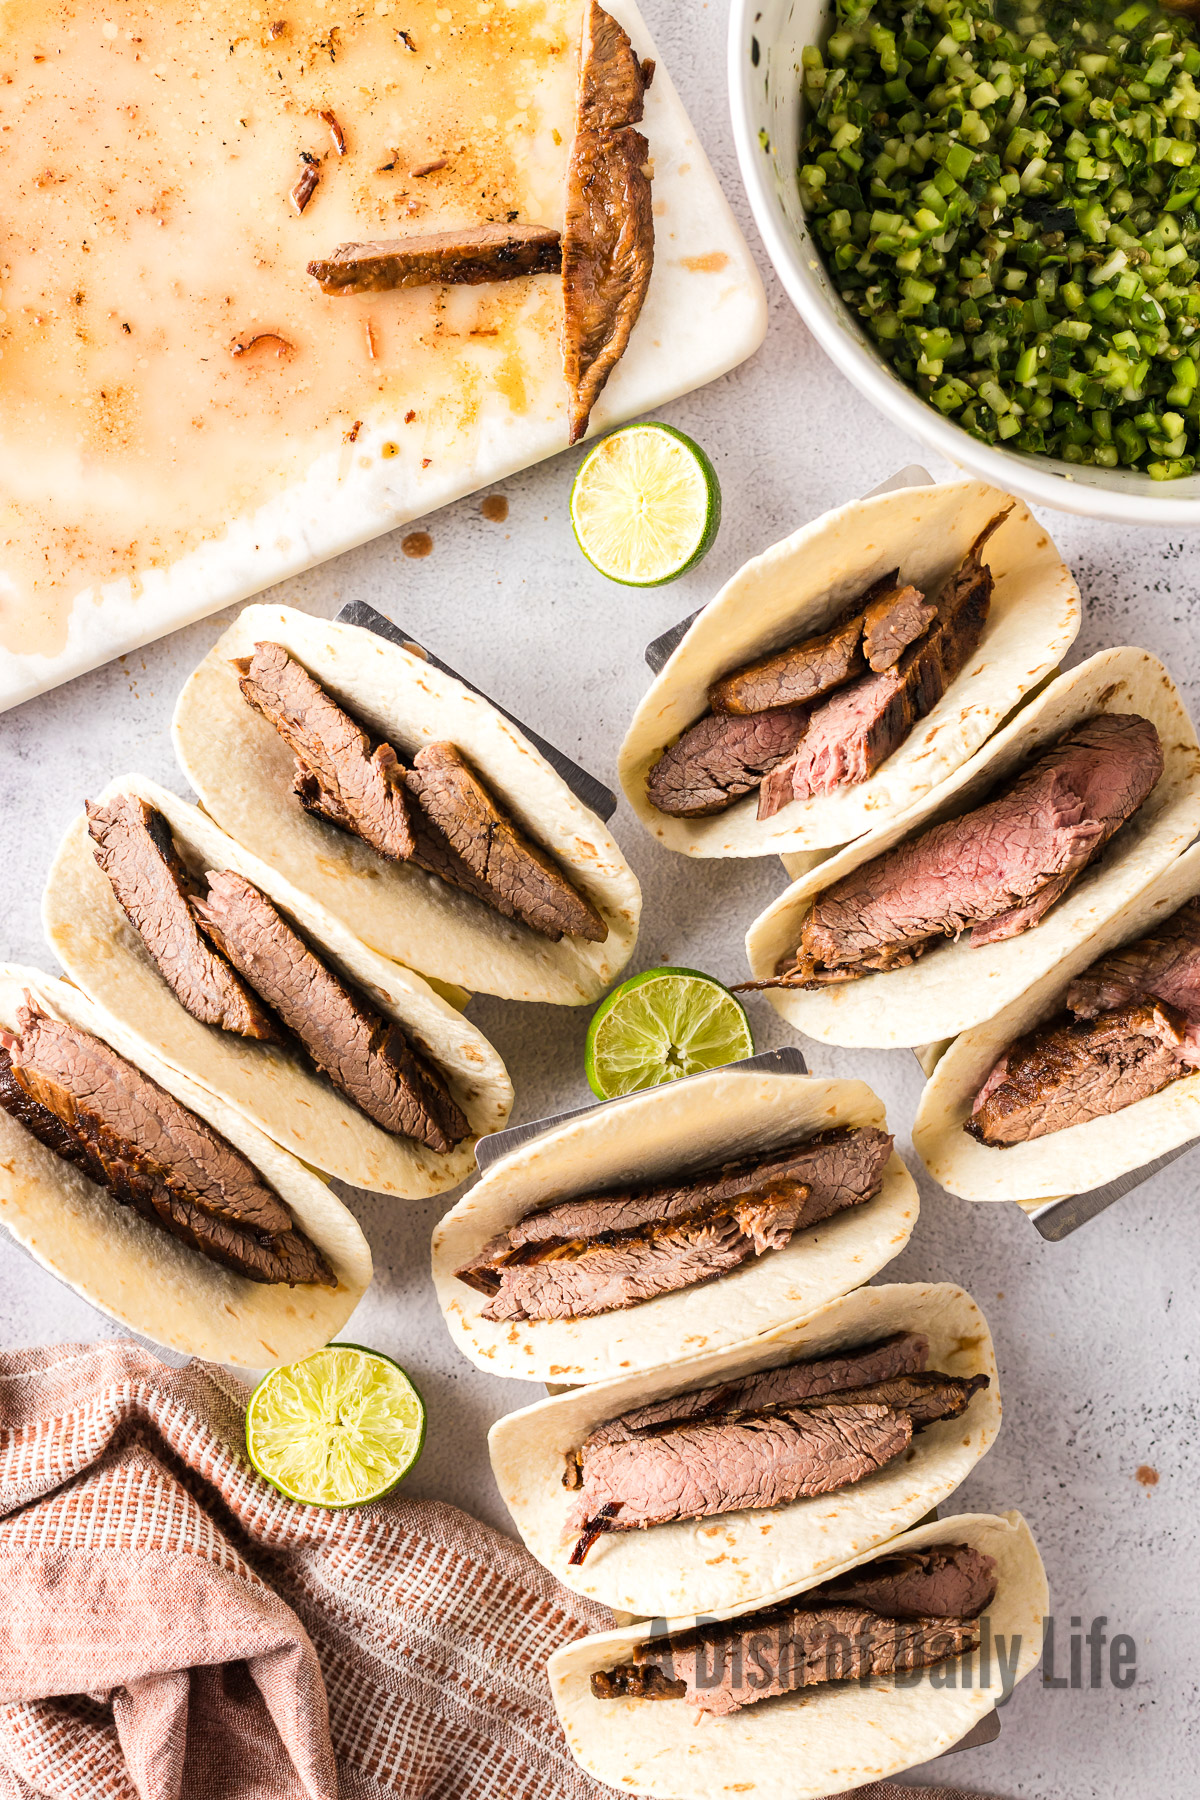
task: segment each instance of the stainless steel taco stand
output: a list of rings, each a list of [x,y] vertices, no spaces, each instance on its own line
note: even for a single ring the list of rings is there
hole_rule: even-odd
[[[416,656],[458,681],[485,700],[521,731],[538,749],[580,801],[607,823],[618,804],[612,791],[488,695],[474,683],[432,653],[402,628],[364,602],[355,601],[345,604],[336,615],[336,621],[370,631]]]

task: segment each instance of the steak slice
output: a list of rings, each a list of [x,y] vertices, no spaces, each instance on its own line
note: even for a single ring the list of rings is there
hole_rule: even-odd
[[[210,1126],[96,1037],[49,1017],[27,997],[18,1019],[20,1038],[0,1032],[0,1105],[45,1145],[109,1191],[114,1199],[215,1261],[257,1282],[337,1286],[337,1279],[322,1253],[294,1223],[290,1211],[256,1168]]]
[[[933,709],[977,649],[985,629],[994,584],[990,568],[980,560],[983,545],[1010,512],[1008,507],[996,514],[975,539],[961,565],[946,581],[935,607],[927,608],[916,589],[900,590],[892,597],[892,617],[916,622],[919,617],[935,616],[932,626],[889,664],[871,660],[872,670],[814,709],[806,737],[791,760],[774,770],[760,791],[759,818],[769,818],[793,799],[803,800],[865,781],[902,745],[917,722]],[[883,607],[890,597],[883,596],[868,608],[863,642],[875,630],[888,653],[887,615],[881,630],[873,625],[872,607]]]
[[[328,296],[343,296],[440,283],[476,285],[543,273],[558,273],[563,263],[559,232],[546,227],[514,224],[484,224],[455,230],[372,242],[354,242],[338,245],[330,258],[311,261],[306,270]]]
[[[635,1648],[633,1662],[591,1675],[591,1691],[597,1699],[681,1700],[722,1717],[757,1702],[831,1682],[892,1677],[973,1652],[981,1642],[981,1629],[973,1618],[945,1615],[888,1617],[848,1600],[821,1602],[819,1588],[777,1605],[733,1619],[651,1639]],[[853,1573],[869,1584],[871,1571],[885,1562],[900,1562],[899,1555]],[[962,1546],[940,1547],[914,1556],[954,1555]]]
[[[730,1430],[755,1422],[783,1416],[794,1418],[799,1407],[881,1408],[908,1417],[912,1434],[935,1422],[957,1418],[966,1410],[975,1394],[991,1384],[985,1373],[967,1378],[949,1376],[937,1370],[894,1375],[866,1386],[850,1385],[823,1395],[782,1397],[774,1401],[759,1400],[745,1411],[737,1404],[715,1402],[698,1415],[661,1418],[629,1430],[630,1414],[590,1435],[569,1463],[564,1486],[583,1489],[570,1518],[572,1527],[611,1517],[618,1522],[601,1526],[604,1531],[631,1528],[620,1523],[627,1518],[627,1497],[615,1480],[615,1473],[628,1473],[629,1461],[637,1452],[628,1449],[618,1460],[608,1454],[614,1445],[644,1445],[700,1424]],[[781,1380],[773,1388],[764,1382],[757,1392],[787,1395],[788,1382]],[[664,1409],[643,1408],[643,1415]],[[786,1376],[791,1369],[768,1373]]]
[[[797,953],[785,959],[775,977],[745,986],[818,986],[912,963],[939,937],[952,937],[1033,902],[1054,883],[1057,900],[1150,794],[1163,770],[1163,753],[1154,724],[1136,714],[1100,714],[1082,723],[1044,751],[998,795],[973,811],[942,823],[868,861],[818,895],[804,923]],[[1036,908],[1023,927],[1036,923]]]
[[[569,1458],[563,1486],[577,1489],[582,1483],[582,1462],[597,1447],[684,1422],[721,1414],[754,1411],[819,1398],[924,1369],[928,1353],[928,1340],[923,1334],[904,1332],[868,1345],[812,1360],[787,1363],[717,1385],[664,1397],[597,1426]]]
[[[642,116],[642,97],[653,73],[653,64],[639,62],[622,27],[594,0],[588,0],[583,16],[576,124],[567,173],[566,214],[562,242],[564,371],[569,392],[569,441],[574,444],[586,431],[592,407],[624,351],[643,304],[653,268],[654,238],[647,141],[633,126]]]
[[[579,1565],[597,1536],[739,1511],[765,1509],[839,1491],[880,1470],[909,1448],[913,1428],[908,1414],[877,1404],[847,1404],[837,1397],[808,1406],[792,1406],[735,1419],[686,1422],[660,1434],[646,1434],[601,1445],[585,1460],[583,1489],[570,1514],[567,1531],[582,1533],[569,1561]]]
[[[522,832],[496,802],[453,743],[434,743],[419,751],[407,782],[422,810],[447,841],[455,854],[485,887],[490,905],[504,916],[518,919],[554,942],[567,935],[603,943],[609,929],[592,903],[569,882],[553,859]]]
[[[822,633],[761,658],[712,684],[707,693],[713,712],[746,718],[771,709],[806,705],[863,672],[865,664],[861,648],[864,618],[859,601]]]
[[[469,1134],[470,1128],[439,1073],[412,1048],[398,1024],[382,1016],[343,981],[307,945],[256,887],[240,875],[227,871],[209,873],[207,897],[191,903],[202,927],[270,1005],[336,1088],[385,1131],[415,1139],[438,1153],[446,1153]]]
[[[863,1203],[878,1193],[893,1145],[892,1136],[873,1127],[838,1127],[792,1146],[648,1188],[561,1201],[529,1214],[485,1244],[470,1262],[456,1271],[457,1277],[487,1295],[499,1292],[503,1267],[539,1246],[556,1247],[593,1239],[615,1242],[621,1233],[683,1220],[712,1205],[743,1199],[787,1198],[803,1202],[801,1229],[813,1226],[841,1209]]]
[[[1073,980],[1065,1000],[1069,1011],[1079,1018],[1092,1019],[1139,998],[1156,997],[1185,1016],[1188,1022],[1188,1042],[1181,1050],[1188,1063],[1200,1060],[1197,1042],[1200,1025],[1200,900],[1192,899],[1148,936],[1110,952]]]
[[[784,1191],[762,1197],[716,1202],[675,1223],[646,1225],[611,1237],[538,1247],[500,1269],[498,1290],[480,1315],[492,1321],[590,1317],[635,1305],[656,1296],[709,1281],[770,1250],[784,1247],[801,1224],[807,1189],[787,1184]]]
[[[296,660],[278,643],[256,643],[253,657],[236,662],[242,694],[282,737],[297,759],[294,789],[303,806],[362,839],[388,860],[408,860],[415,849],[404,773],[391,746],[385,743],[372,751],[367,735]]]
[[[922,591],[910,584],[898,584],[898,572],[891,585],[873,594],[864,608],[863,619],[862,648],[868,667],[878,674],[892,667],[908,647],[923,636],[938,612],[937,605],[926,600]]]
[[[164,816],[138,796],[119,795],[102,807],[85,801],[88,832],[95,845],[95,859],[112,886],[115,897],[139,935],[149,956],[186,1011],[199,1021],[248,1038],[278,1042],[281,1033],[255,994],[202,936],[191,913],[188,899],[192,885]]]
[[[807,729],[809,709],[802,707],[765,711],[743,716],[708,714],[686,730],[650,769],[646,783],[647,799],[656,810],[673,817],[700,817],[719,813],[759,785],[765,775],[793,753]]]
[[[1026,1142],[1120,1110],[1161,1090],[1187,1071],[1183,1055],[1188,1020],[1174,1008],[1153,999],[1131,1001],[1089,1020],[1067,1020],[1014,1041],[994,1066],[977,1097],[965,1129],[976,1141],[999,1148]]]
[[[810,1605],[854,1605],[889,1618],[975,1618],[989,1606],[996,1593],[996,1559],[965,1544],[947,1544],[887,1555],[807,1592],[803,1599]]]

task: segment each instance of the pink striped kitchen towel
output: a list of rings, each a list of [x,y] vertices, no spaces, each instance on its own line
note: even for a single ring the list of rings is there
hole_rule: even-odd
[[[562,1588],[520,1547],[453,1508],[398,1499],[343,1514],[292,1504],[255,1474],[243,1453],[243,1389],[210,1364],[170,1370],[142,1346],[121,1340],[0,1355],[0,1800],[429,1800],[603,1800],[612,1793],[576,1768],[558,1728],[543,1668],[551,1650],[574,1637],[612,1623],[608,1613]],[[860,1790],[857,1800],[968,1800],[967,1796],[883,1787]]]

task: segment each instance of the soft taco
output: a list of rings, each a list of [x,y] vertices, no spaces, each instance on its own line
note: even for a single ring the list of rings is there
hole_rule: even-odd
[[[809,1800],[870,1784],[933,1759],[960,1741],[1032,1671],[1040,1656],[1049,1596],[1042,1562],[1025,1520],[1016,1512],[1001,1516],[962,1514],[922,1525],[829,1576],[719,1613],[717,1618],[645,1621],[575,1641],[553,1654],[547,1668],[555,1704],[571,1751],[587,1773],[617,1789],[669,1800],[720,1800],[734,1792],[763,1800]]]
[[[812,1038],[839,1044],[885,1047],[925,1045],[964,1032],[1003,1008],[1126,905],[1154,873],[1172,863],[1200,829],[1200,746],[1181,699],[1162,664],[1139,648],[1105,650],[1052,682],[948,781],[900,817],[803,874],[752,925],[745,941],[754,979],[787,1021]]]
[[[489,1373],[555,1383],[595,1382],[733,1344],[808,1313],[866,1281],[901,1250],[915,1224],[920,1204],[912,1178],[892,1147],[882,1103],[863,1082],[731,1069],[694,1077],[593,1108],[504,1155],[438,1225],[433,1240],[433,1276],[448,1328],[463,1353]]]
[[[583,805],[531,740],[490,702],[422,657],[367,630],[272,605],[246,607],[185,685],[176,708],[173,731],[180,763],[209,813],[232,838],[248,846],[373,949],[435,980],[512,999],[579,1005],[596,1000],[626,963],[636,940],[641,901],[637,879],[601,819]]]
[[[257,1368],[293,1361],[324,1345],[342,1327],[371,1281],[371,1254],[355,1219],[318,1176],[266,1137],[239,1111],[151,1053],[144,1042],[71,986],[28,968],[4,964],[0,969],[0,1195],[6,1228],[36,1259],[101,1311],[160,1344],[207,1359]]]
[[[668,847],[693,856],[753,856],[842,846],[903,812],[955,772],[1064,658],[1080,628],[1079,590],[1048,535],[1023,503],[977,480],[886,493],[833,510],[749,562],[699,614],[639,705],[621,751],[618,772],[626,795],[642,822]]]
[[[1200,1135],[1200,848],[1195,847],[1148,882],[1137,896],[994,1018],[953,1040],[934,1066],[914,1124],[914,1144],[929,1170],[947,1189],[971,1200],[1041,1201],[1090,1189],[1141,1166]]]
[[[497,1422],[489,1434],[493,1473],[526,1546],[566,1585],[611,1607],[641,1616],[712,1612],[813,1579],[901,1532],[948,1498],[990,1446],[1001,1424],[995,1360],[985,1319],[969,1295],[953,1285],[863,1286],[796,1322],[727,1348],[548,1399]]]
[[[503,1127],[514,1099],[505,1067],[486,1038],[418,975],[364,947],[337,919],[275,869],[228,838],[205,814],[141,775],[113,781],[71,826],[52,865],[42,904],[47,938],[71,978],[152,1053],[196,1080],[308,1165],[366,1189],[417,1198],[457,1186],[473,1170],[475,1139]]]

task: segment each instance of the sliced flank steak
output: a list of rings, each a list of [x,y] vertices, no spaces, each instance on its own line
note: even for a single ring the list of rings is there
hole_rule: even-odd
[[[807,730],[809,709],[802,707],[759,712],[746,716],[707,714],[684,732],[674,745],[668,748],[649,771],[646,784],[647,798],[657,811],[673,817],[702,817],[722,812],[738,798],[754,790],[771,771],[793,753]]]
[[[944,585],[936,604],[918,613],[903,601],[907,594],[923,600],[915,589],[899,590],[893,601],[893,616],[924,618],[929,628],[888,664],[871,664],[872,669],[814,709],[807,733],[794,756],[771,772],[760,790],[759,818],[769,818],[793,800],[804,800],[866,781],[907,739],[916,723],[935,707],[977,649],[986,626],[994,583],[991,570],[981,559],[982,546],[1008,515],[1006,507],[978,535],[960,566]],[[863,642],[871,621],[869,608]]]
[[[989,943],[1032,929],[1144,802],[1163,773],[1163,754],[1156,727],[1140,715],[1101,713],[1070,730],[989,801],[969,812],[937,825],[865,863],[818,894],[802,928],[800,944],[771,979],[744,985],[814,987],[911,964],[941,937],[956,937],[970,927],[972,944]]]
[[[279,1029],[256,995],[201,934],[190,911],[189,899],[194,888],[163,815],[139,797],[121,794],[101,807],[86,801],[87,830],[95,846],[95,860],[111,884],[116,899],[139,934],[150,958],[188,1013],[201,1022],[241,1036],[268,1041],[280,1039]]]
[[[655,255],[648,141],[635,127],[643,113],[643,95],[653,76],[653,62],[639,62],[623,29],[595,0],[584,0],[575,132],[568,162],[565,223],[562,240],[564,370],[569,394],[569,442],[583,437],[594,404],[625,349],[648,290]]]
[[[293,790],[305,809],[358,836],[387,860],[413,863],[474,897],[502,916],[517,920],[556,942],[565,934],[603,942],[609,929],[593,905],[569,882],[548,854],[521,832],[453,744],[435,743],[418,752],[412,768],[403,766],[392,746],[384,741],[373,748],[367,734],[282,645],[257,643],[253,657],[236,662],[242,694],[280,734],[297,759]]]
[[[382,241],[343,243],[328,258],[311,261],[306,268],[325,294],[337,297],[438,283],[475,285],[510,280],[521,276],[560,272],[563,261],[558,231],[542,226],[487,223],[451,231],[414,235]]]
[[[367,735],[298,661],[277,643],[257,643],[252,657],[236,662],[242,696],[275,728],[295,757],[294,791],[303,806],[362,839],[388,860],[406,860],[414,855],[414,841],[410,818],[411,804],[403,771],[392,747],[384,742],[373,750]]]
[[[915,1432],[937,1422],[960,1417],[977,1392],[990,1386],[987,1374],[964,1378],[926,1370],[818,1397],[667,1422],[623,1436],[607,1435],[587,1439],[579,1452],[579,1497],[572,1506],[567,1531],[581,1533],[570,1560],[581,1563],[598,1536],[739,1510],[768,1508],[852,1486],[905,1450]]]
[[[379,1013],[319,958],[260,891],[242,876],[226,871],[209,873],[207,895],[192,902],[200,926],[268,1003],[335,1087],[386,1132],[415,1139],[438,1153],[445,1153],[469,1135],[470,1127],[438,1072],[412,1047],[399,1025]]]
[[[1185,1015],[1191,1027],[1200,1027],[1200,899],[1193,898],[1149,935],[1108,953],[1071,982],[1066,1001],[1068,1011],[1080,1019],[1094,1019],[1135,999],[1155,997]]]
[[[877,1559],[837,1581],[739,1618],[654,1638],[636,1648],[632,1662],[592,1674],[591,1691],[597,1699],[681,1700],[719,1717],[758,1702],[830,1682],[884,1678],[931,1666],[978,1649],[982,1634],[976,1618],[990,1603],[996,1591],[995,1560],[967,1546],[948,1544]],[[950,1604],[958,1598],[969,1602],[960,1612]]]
[[[18,1019],[20,1036],[0,1032],[0,1106],[52,1151],[77,1167],[119,1202],[212,1260],[256,1282],[337,1286],[336,1278],[322,1253],[295,1224],[287,1207],[255,1167],[216,1131],[101,1040],[48,1015],[27,997]]]
[[[555,942],[567,934],[596,942],[606,941],[609,929],[593,905],[565,877],[549,855],[527,837],[494,800],[460,751],[451,743],[435,743],[419,751],[406,779],[424,814],[443,835],[458,858],[485,887],[491,906],[505,917],[516,918]]]
[[[702,1389],[667,1396],[601,1424],[590,1433],[579,1450],[569,1454],[562,1485],[573,1490],[581,1486],[583,1457],[602,1445],[719,1414],[746,1412],[807,1401],[924,1370],[928,1354],[928,1340],[922,1333],[902,1332],[872,1344],[808,1361],[787,1363]]]
[[[879,1191],[892,1148],[892,1137],[875,1127],[843,1127],[820,1133],[798,1144],[641,1189],[578,1197],[532,1212],[495,1237],[455,1274],[505,1308],[511,1301],[523,1307],[537,1295],[556,1308],[570,1300],[585,1310],[578,1314],[550,1313],[537,1316],[582,1316],[637,1302],[620,1294],[659,1281],[643,1298],[721,1273],[756,1252],[755,1237],[769,1221],[772,1235],[806,1229],[842,1210],[866,1202]],[[519,1273],[540,1265],[547,1269],[545,1277]],[[697,1270],[685,1283],[677,1278],[684,1270]],[[599,1251],[609,1253],[603,1263],[590,1259]]]

